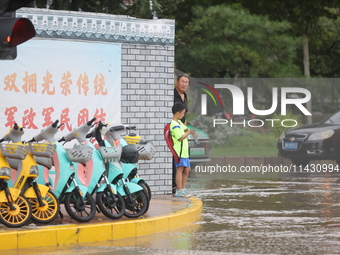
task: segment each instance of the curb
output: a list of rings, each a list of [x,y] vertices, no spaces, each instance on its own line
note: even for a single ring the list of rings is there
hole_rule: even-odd
[[[187,208],[161,216],[149,217],[151,218],[125,221],[110,223],[82,225],[74,224],[60,226],[46,227],[39,229],[31,230],[15,231],[7,233],[0,233],[0,250],[18,249],[27,248],[47,246],[58,246],[83,243],[122,239],[123,238],[140,236],[167,231],[186,226],[194,222],[200,218],[202,209],[202,201],[195,197],[190,197],[190,203]]]

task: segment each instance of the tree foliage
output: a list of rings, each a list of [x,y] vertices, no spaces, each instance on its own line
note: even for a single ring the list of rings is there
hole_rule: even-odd
[[[293,24],[298,24],[307,26],[310,24],[315,24],[320,17],[325,17],[334,19],[338,16],[329,8],[336,8],[340,6],[338,0],[330,0],[316,1],[302,0],[298,1],[294,0],[259,0],[255,1],[241,0],[228,0],[228,2],[233,3],[237,2],[241,4],[246,8],[251,11],[252,14],[263,15],[268,15],[271,20],[282,21],[287,21]]]
[[[309,43],[311,39],[310,35],[315,28],[320,18],[324,17],[328,19],[335,19],[339,16],[339,12],[334,12],[334,8],[338,10],[339,4],[339,0],[330,0],[316,1],[302,0],[298,1],[294,0],[259,0],[255,1],[241,0],[228,0],[231,2],[235,2],[240,3],[254,14],[262,14],[269,15],[270,19],[280,21],[287,21],[291,23],[294,29],[293,31],[295,35],[299,35],[303,38],[302,55],[300,62],[306,77],[310,77],[310,54]]]
[[[292,75],[298,75],[297,68],[293,63],[298,40],[286,33],[291,29],[288,22],[280,22],[270,21],[266,16],[260,15],[251,15],[249,12],[242,9],[237,9],[222,5],[217,6],[212,6],[206,9],[202,7],[193,8],[194,19],[185,28],[177,33],[176,50],[175,58],[178,69],[191,73],[194,77],[218,77],[222,78],[227,77],[288,77]]]
[[[310,53],[311,72],[312,76],[317,77],[340,77],[340,61],[339,63],[340,55],[340,17],[335,20],[324,17],[321,17],[315,25],[315,28],[311,31],[310,38]]]
[[[324,31],[328,26],[320,26],[320,20],[324,19],[328,20],[328,24],[333,28],[336,23],[335,19],[339,17],[339,0],[314,1],[304,0],[299,1],[293,0],[258,0],[254,1],[244,0],[186,0],[180,3],[181,14],[176,19],[176,30],[181,31],[194,18],[193,9],[199,6],[206,8],[210,6],[219,5],[223,3],[232,6],[242,6],[250,11],[251,14],[258,15],[267,15],[270,20],[290,22],[291,26],[290,34],[294,36],[301,36],[301,43],[300,47],[297,51],[297,55],[294,63],[299,66],[302,73],[309,75],[309,73],[313,76],[339,77],[340,73],[338,65],[333,65],[335,61],[327,61],[337,57],[336,48],[338,41],[334,33],[333,36],[325,36]],[[319,36],[324,36],[322,40],[324,45],[321,45]],[[321,69],[319,65],[320,61],[325,64]],[[331,46],[328,50],[325,45]]]
[[[340,65],[337,60],[340,54],[339,49],[339,0],[312,1],[308,0],[258,0],[254,1],[244,0],[91,0],[34,0],[32,7],[77,11],[104,13],[129,16],[146,19],[158,18],[176,19],[176,66],[186,72],[196,73],[200,72],[200,76],[212,77],[231,76],[238,75],[252,77],[285,77],[289,75],[293,77],[298,77],[303,73],[317,77],[340,77]],[[236,18],[229,12],[225,14],[211,12],[209,17],[205,16],[204,12],[211,8],[219,8],[222,4],[227,5],[241,16]],[[300,37],[300,45],[297,49],[294,57],[293,49],[296,45],[296,36]],[[204,22],[208,22],[211,27],[204,24],[199,32],[198,26]],[[254,20],[259,17],[258,23],[250,24],[250,20]],[[223,15],[229,15],[232,19],[223,20]],[[241,8],[246,8],[248,12],[241,13]],[[294,41],[291,46],[286,44],[290,40]],[[229,31],[229,34],[222,35],[222,31]],[[255,44],[251,46],[250,36]],[[192,38],[198,34],[201,38]],[[261,31],[260,22],[264,23]],[[301,71],[295,70],[298,65]],[[265,49],[268,49],[268,54],[264,53]],[[201,9],[201,15],[197,11]],[[225,57],[229,56],[228,62]],[[284,38],[281,42],[280,36]],[[283,50],[279,52],[280,46]],[[195,44],[198,48],[194,48]]]
[[[151,0],[153,1],[147,0],[36,0],[31,4],[35,7],[40,8],[46,8],[60,10],[81,11],[88,12],[105,13],[119,15],[127,15],[139,18],[150,19],[154,18],[155,15],[157,19],[158,18],[174,18],[172,15],[174,14],[179,0]]]

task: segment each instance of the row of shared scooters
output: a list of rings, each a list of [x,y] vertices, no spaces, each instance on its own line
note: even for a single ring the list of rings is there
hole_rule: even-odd
[[[8,227],[21,227],[32,221],[38,223],[49,223],[56,219],[58,215],[63,219],[62,204],[71,218],[79,222],[88,222],[99,212],[111,219],[118,219],[124,215],[130,218],[137,218],[147,212],[151,198],[151,190],[148,184],[138,174],[138,168],[136,164],[139,159],[148,160],[152,159],[156,151],[153,142],[128,139],[123,134],[135,129],[135,126],[125,125],[118,125],[108,126],[94,118],[60,138],[56,139],[55,136],[62,125],[57,121],[41,130],[40,133],[27,142],[23,142],[24,128],[15,124],[10,130],[0,141],[0,222]],[[73,147],[68,149],[65,143],[73,141]]]

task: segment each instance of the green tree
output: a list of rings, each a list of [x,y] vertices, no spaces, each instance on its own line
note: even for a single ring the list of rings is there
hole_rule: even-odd
[[[297,38],[287,35],[290,29],[289,22],[279,22],[271,21],[265,16],[260,16],[252,15],[247,11],[221,5],[219,6],[212,6],[208,8],[198,7],[193,8],[194,19],[182,30],[177,32],[175,61],[178,69],[188,72],[195,77],[217,77],[221,78],[228,77],[286,77],[299,75],[298,69],[293,63],[298,42]]]
[[[36,0],[31,4],[35,7],[40,8],[45,8],[47,7],[51,9],[62,10],[81,11],[113,14],[120,15],[127,15],[139,18],[145,18],[149,19],[153,18],[153,14],[162,16],[163,10],[159,0],[117,0],[114,1],[110,0],[60,0]],[[164,0],[163,2],[168,7],[168,13],[170,9],[173,14],[173,12],[171,8],[175,8],[175,4],[171,5],[171,0]]]
[[[321,17],[325,17],[331,19],[335,19],[339,15],[331,8],[339,8],[339,0],[328,0],[318,1],[302,0],[298,1],[294,0],[259,0],[255,1],[243,0],[228,1],[240,3],[254,14],[267,15],[269,16],[271,20],[282,21],[289,21],[293,26],[293,31],[295,35],[301,36],[303,42],[302,46],[303,58],[303,68],[305,77],[310,77],[310,67],[309,44],[309,36]]]
[[[339,63],[340,55],[340,17],[335,20],[326,18],[327,17],[321,17],[316,24],[310,35],[310,57],[311,75],[315,77],[340,77],[340,61]]]
[[[221,5],[226,3],[226,0],[177,0],[176,3],[176,9],[172,10],[175,12],[171,15],[175,17],[176,25],[176,30],[179,31],[183,29],[189,22],[191,22],[194,17],[193,9],[196,8],[200,7],[205,8],[205,9],[210,7],[213,6]]]

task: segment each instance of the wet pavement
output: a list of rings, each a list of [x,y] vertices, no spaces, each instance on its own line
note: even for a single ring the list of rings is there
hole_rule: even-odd
[[[198,251],[208,251],[221,252],[229,254],[340,254],[340,174],[335,172],[329,173],[312,173],[304,172],[300,173],[253,174],[240,176],[240,174],[230,175],[228,179],[224,178],[210,178],[204,181],[204,188],[196,195],[203,201],[204,205],[200,231],[195,232],[192,239]],[[196,242],[204,237],[205,242]],[[201,179],[202,173],[195,178]]]
[[[56,247],[35,248],[12,250],[6,251],[6,255],[36,254],[43,254],[64,255],[69,254],[90,255],[108,254],[131,255],[139,254],[160,255],[210,255],[233,254],[241,255],[256,254],[312,255],[327,254],[340,254],[340,172],[327,168],[323,171],[306,171],[263,173],[217,173],[191,172],[187,187],[193,195],[203,201],[203,210],[201,219],[185,227],[160,233],[117,240]]]
[[[299,255],[340,254],[340,173],[333,171],[323,172],[263,173],[192,173],[188,181],[188,187],[194,195],[203,201],[203,210],[201,220],[186,227],[161,233],[112,241],[92,243],[54,248],[50,250],[26,249],[7,254],[82,254],[116,254],[129,255],[140,254],[209,255],[232,254],[276,254]]]

